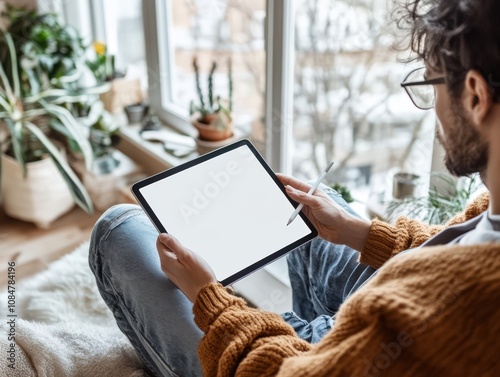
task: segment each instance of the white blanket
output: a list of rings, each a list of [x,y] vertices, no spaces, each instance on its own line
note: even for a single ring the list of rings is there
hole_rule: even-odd
[[[9,327],[7,323],[6,292],[2,292],[0,302],[0,376],[25,377],[32,376],[49,377],[130,377],[146,376],[141,364],[131,344],[118,328],[111,313],[99,295],[94,278],[88,266],[88,242],[50,265],[47,269],[31,278],[16,282],[16,312],[17,316],[15,326],[15,369],[9,368],[8,354],[11,347],[8,338]]]
[[[141,363],[126,338],[114,330],[83,323],[71,323],[45,324],[16,319],[16,343],[14,360],[8,360],[10,344],[7,340],[7,324],[0,324],[2,340],[0,347],[0,375],[12,377],[27,377],[31,376],[48,377],[66,377],[70,376],[79,377],[95,376],[120,377],[139,377],[147,375],[143,372]],[[13,365],[15,369],[10,368],[8,364]]]

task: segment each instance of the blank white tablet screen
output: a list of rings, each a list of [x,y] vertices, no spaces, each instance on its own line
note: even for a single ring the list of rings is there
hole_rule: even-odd
[[[294,208],[276,183],[247,146],[243,145],[227,152],[141,188],[139,190],[167,232],[173,235],[185,246],[199,254],[207,261],[214,271],[218,280],[222,281],[255,263],[312,233],[299,215],[288,227],[286,224]]]

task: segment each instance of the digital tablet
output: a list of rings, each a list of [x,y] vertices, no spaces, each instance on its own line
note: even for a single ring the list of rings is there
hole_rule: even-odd
[[[212,268],[218,280],[224,285],[229,285],[283,256],[293,249],[317,236],[317,231],[302,213],[287,227],[287,222],[297,204],[286,195],[285,188],[249,140],[242,140],[201,156],[193,160],[135,183],[132,187],[132,192],[159,232],[170,233],[185,246],[202,256]]]

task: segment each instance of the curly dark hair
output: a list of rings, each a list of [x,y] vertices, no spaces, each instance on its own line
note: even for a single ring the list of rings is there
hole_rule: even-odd
[[[409,47],[417,56],[403,61],[408,62],[416,59],[424,61],[431,69],[441,72],[445,75],[450,93],[454,98],[458,98],[463,91],[465,78],[468,71],[474,69],[481,73],[488,84],[495,102],[500,102],[500,0],[403,0],[405,3],[397,8],[395,14],[398,27],[408,32],[409,38]]]

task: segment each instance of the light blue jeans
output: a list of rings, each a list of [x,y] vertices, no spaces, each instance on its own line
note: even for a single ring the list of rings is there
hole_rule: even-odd
[[[90,247],[89,264],[96,278],[97,285],[104,300],[114,315],[120,329],[128,338],[149,371],[153,376],[203,376],[197,355],[197,348],[203,334],[194,323],[191,303],[161,270],[157,251],[155,246],[158,233],[140,207],[133,205],[119,205],[111,208],[103,214],[93,229]],[[312,343],[318,342],[332,328],[335,314],[343,301],[376,271],[359,263],[357,252],[345,246],[335,245],[317,238],[289,253],[287,258],[293,293],[293,312],[283,313],[282,318],[292,326],[300,337]],[[322,187],[334,200],[352,213],[351,209],[335,191]]]

